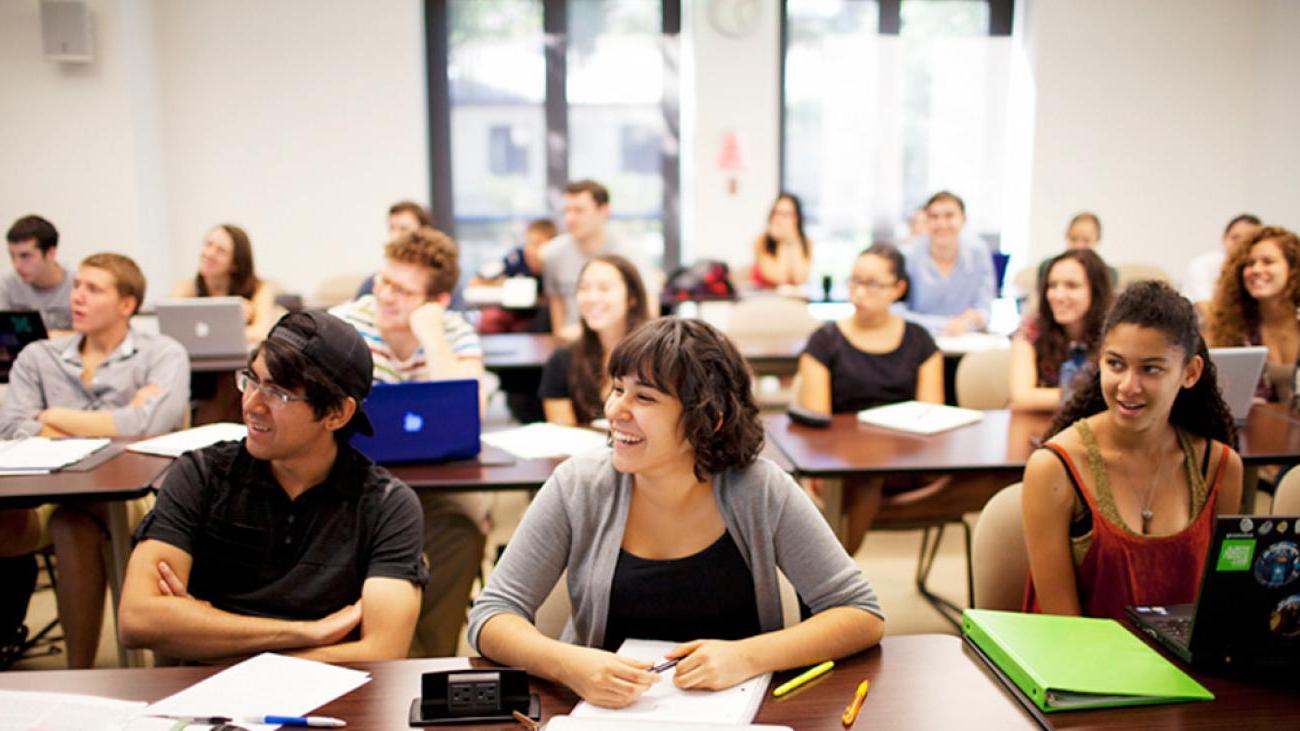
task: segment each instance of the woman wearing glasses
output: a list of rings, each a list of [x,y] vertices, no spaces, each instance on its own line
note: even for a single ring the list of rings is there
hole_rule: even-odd
[[[904,258],[896,247],[877,243],[859,254],[849,280],[849,296],[855,310],[851,316],[823,326],[812,335],[799,360],[796,401],[803,410],[825,414],[854,412],[881,405],[913,399],[940,404],[944,401],[942,355],[930,334],[920,325],[905,321],[890,308],[906,295],[909,283]],[[855,552],[880,506],[883,483],[877,479],[845,491],[849,519],[847,549]]]

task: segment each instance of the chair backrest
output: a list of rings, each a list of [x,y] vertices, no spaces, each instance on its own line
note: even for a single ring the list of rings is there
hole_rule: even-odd
[[[1009,373],[1011,360],[1010,349],[1002,348],[967,353],[959,360],[955,378],[956,401],[960,407],[975,409],[1003,409],[1009,404]]]
[[[324,280],[319,284],[313,293],[311,300],[312,306],[322,308],[328,308],[341,303],[350,301],[354,298],[359,287],[368,278],[369,274],[348,274],[330,277]]]
[[[1037,284],[1038,266],[1034,265],[1025,267],[1017,271],[1012,277],[1011,284],[1018,297],[1029,299],[1033,297],[1036,291]]]
[[[725,332],[730,335],[777,336],[808,336],[822,324],[808,312],[808,305],[804,300],[775,296],[757,296],[740,300],[732,307]]]
[[[1294,468],[1287,471],[1277,486],[1273,498],[1272,513],[1276,515],[1300,515],[1300,468]]]
[[[1167,272],[1159,266],[1143,264],[1126,263],[1114,265],[1118,275],[1117,291],[1121,291],[1134,282],[1146,280],[1155,280],[1166,282],[1172,281]]]
[[[1021,503],[1022,483],[1015,483],[1001,490],[985,504],[974,527],[972,553],[975,607],[983,609],[1018,611],[1021,607],[1029,565],[1023,534]]]

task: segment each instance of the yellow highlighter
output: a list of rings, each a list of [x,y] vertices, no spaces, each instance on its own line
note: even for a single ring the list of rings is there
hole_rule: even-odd
[[[834,666],[834,661],[826,661],[813,667],[801,674],[777,687],[773,693],[774,697],[779,698],[827,672]]]

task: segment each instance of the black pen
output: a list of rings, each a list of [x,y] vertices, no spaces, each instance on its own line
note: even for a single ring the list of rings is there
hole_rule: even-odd
[[[679,663],[680,659],[674,659],[672,660],[668,660],[652,667],[648,670],[653,673],[660,673],[674,667]]]

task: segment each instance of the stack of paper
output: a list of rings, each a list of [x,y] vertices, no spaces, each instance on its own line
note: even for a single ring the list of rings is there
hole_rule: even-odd
[[[44,437],[32,437],[0,443],[0,474],[44,474],[78,462],[93,453],[107,446],[111,440],[104,438],[80,439],[67,438],[63,439],[52,439]]]
[[[484,443],[497,447],[523,459],[538,459],[556,457],[567,457],[607,445],[607,435],[587,428],[567,427],[544,423],[535,423],[521,427],[484,433],[480,438]]]
[[[22,731],[33,729],[44,731],[116,731],[127,727],[133,717],[145,707],[146,703],[110,699],[93,696],[55,693],[0,690],[0,729]]]
[[[895,430],[927,435],[949,430],[979,422],[983,417],[982,411],[916,401],[908,401],[865,410],[858,413],[858,420],[866,424]]]
[[[245,425],[232,423],[215,423],[180,431],[154,438],[136,442],[127,446],[130,451],[176,458],[185,452],[203,448],[222,441],[237,441],[246,438],[247,429]]]

